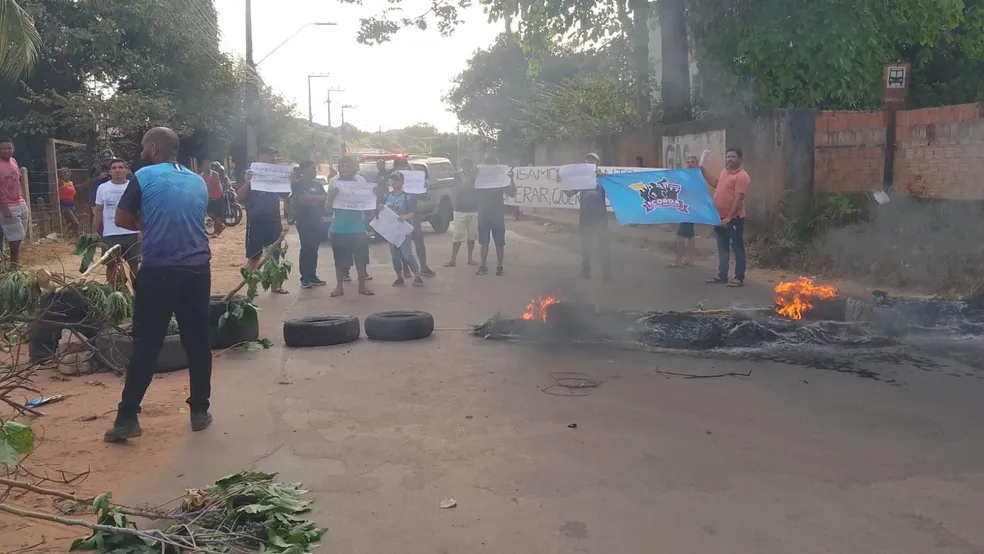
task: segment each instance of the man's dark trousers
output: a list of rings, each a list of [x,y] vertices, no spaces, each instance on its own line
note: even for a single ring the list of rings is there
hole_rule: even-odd
[[[730,220],[726,226],[715,226],[715,231],[719,258],[718,279],[723,282],[728,280],[728,272],[730,260],[730,252],[733,251],[735,256],[735,279],[743,282],[745,278],[746,264],[746,255],[743,240],[744,218],[735,218]]]
[[[133,324],[132,330],[133,350],[128,367],[118,415],[125,417],[140,413],[140,405],[153,378],[158,356],[162,347],[172,314],[178,322],[181,343],[189,359],[190,395],[187,401],[193,414],[209,410],[210,386],[212,359],[209,339],[210,267],[206,264],[192,268],[180,267],[144,268],[136,275]]]
[[[586,275],[590,273],[591,258],[592,252],[597,254],[601,265],[602,275],[607,278],[610,274],[610,257],[608,232],[606,222],[582,225],[580,228],[581,239],[582,267],[582,272]]]
[[[320,220],[316,220],[310,221],[299,218],[296,223],[300,244],[300,249],[298,257],[298,262],[301,282],[313,283],[317,278],[318,255],[323,235],[323,226]]]

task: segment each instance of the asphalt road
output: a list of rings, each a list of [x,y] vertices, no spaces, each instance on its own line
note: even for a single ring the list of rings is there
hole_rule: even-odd
[[[134,483],[123,499],[169,499],[178,491],[248,467],[278,472],[284,481],[302,481],[312,492],[314,519],[328,528],[322,550],[350,554],[599,553],[805,554],[812,553],[984,553],[984,532],[977,509],[984,504],[984,382],[965,368],[958,372],[901,366],[873,368],[895,376],[894,384],[849,374],[784,364],[581,348],[557,349],[481,340],[457,330],[496,314],[518,316],[533,295],[549,293],[620,309],[690,309],[699,301],[707,307],[765,304],[772,296],[767,288],[750,285],[738,290],[704,284],[705,269],[666,270],[664,258],[630,246],[614,246],[614,283],[580,282],[575,278],[579,261],[576,236],[551,232],[532,222],[509,223],[506,276],[478,276],[460,260],[458,269],[441,269],[450,249],[450,236],[428,235],[429,262],[440,273],[422,289],[394,289],[386,245],[372,247],[375,297],[359,297],[353,287],[342,299],[328,299],[329,289],[297,290],[296,279],[289,297],[261,297],[263,334],[279,343],[282,319],[320,314],[365,314],[388,309],[422,309],[434,314],[439,329],[430,339],[409,343],[372,343],[366,340],[338,347],[293,350],[282,347],[226,359],[215,377],[212,429],[185,437],[170,468]],[[582,372],[601,383],[575,398],[547,394],[555,372]],[[689,373],[752,372],[752,376],[686,380],[657,374],[656,369]],[[330,246],[321,255],[322,279],[332,275]],[[458,502],[452,510],[438,508],[447,496]]]

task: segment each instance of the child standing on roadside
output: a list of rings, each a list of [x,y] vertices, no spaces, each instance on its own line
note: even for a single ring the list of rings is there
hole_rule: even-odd
[[[403,190],[404,180],[403,174],[395,170],[390,176],[389,183],[393,190],[386,195],[383,205],[396,213],[401,221],[408,222],[413,220],[416,209],[416,199]],[[404,284],[404,263],[414,275],[413,286],[420,286],[424,285],[419,267],[413,253],[413,239],[408,235],[405,236],[401,245],[390,244],[391,257],[397,277],[392,286],[399,286]]]

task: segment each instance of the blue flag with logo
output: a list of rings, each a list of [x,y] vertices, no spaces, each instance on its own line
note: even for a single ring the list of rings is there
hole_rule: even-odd
[[[620,225],[641,224],[694,223],[721,225],[721,218],[708,191],[708,187],[699,168],[688,169],[658,170],[640,172],[602,175],[599,179]]]

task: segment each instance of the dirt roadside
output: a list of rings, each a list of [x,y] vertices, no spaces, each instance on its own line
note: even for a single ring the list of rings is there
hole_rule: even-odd
[[[38,436],[35,452],[26,460],[25,466],[34,473],[52,480],[40,486],[76,492],[79,496],[86,497],[117,489],[129,481],[167,463],[174,446],[188,431],[188,415],[184,401],[187,396],[187,372],[183,371],[157,376],[148,392],[141,417],[144,436],[138,441],[123,445],[112,445],[102,442],[102,434],[112,422],[122,386],[122,377],[111,374],[66,377],[54,370],[40,370],[34,382],[45,396],[62,394],[64,399],[39,408],[45,415],[31,422]],[[88,534],[85,529],[76,528],[0,514],[0,552],[14,554],[66,552],[72,540]],[[212,240],[212,293],[226,293],[239,283],[246,224],[225,230],[221,238]],[[31,246],[24,254],[24,264],[34,269],[46,268],[53,272],[78,275],[79,258],[71,255],[72,245],[63,241]],[[7,501],[13,505],[32,510],[54,512],[52,499],[33,494],[21,494],[14,492]],[[86,475],[73,486],[59,485],[58,481],[65,475]],[[223,356],[215,358],[214,371],[222,372]]]

